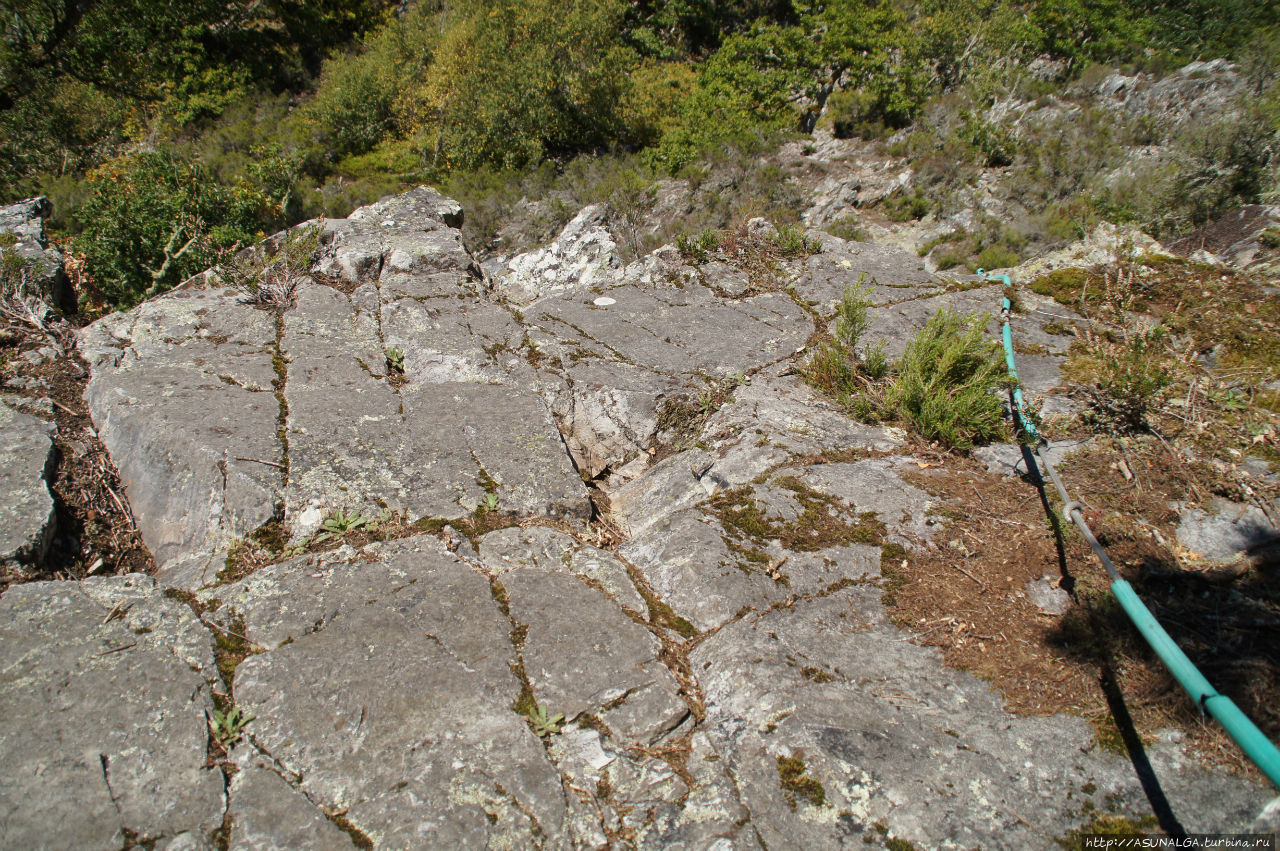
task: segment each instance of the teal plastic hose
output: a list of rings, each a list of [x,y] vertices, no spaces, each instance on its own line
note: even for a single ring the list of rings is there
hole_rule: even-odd
[[[1013,395],[1017,421],[1021,424],[1024,431],[1034,442],[1041,438],[1035,426],[1025,414],[1025,405],[1020,381],[1018,376],[1014,354],[1010,317],[1012,310],[1012,304],[1009,293],[1012,287],[1012,282],[1008,275],[988,275],[980,267],[977,271],[978,276],[987,280],[998,281],[1004,285],[1004,295],[1001,314],[1003,343],[1007,370],[1013,382]]]
[[[1020,381],[1017,374],[1010,321],[1012,306],[1009,294],[1013,283],[1007,275],[988,275],[979,268],[976,275],[986,280],[1001,282],[1005,287],[1002,311],[1002,336],[1007,368],[1014,385],[1014,416],[1021,427],[1037,444],[1037,457],[1052,481],[1064,503],[1063,513],[1078,527],[1113,580],[1111,587],[1113,594],[1145,640],[1186,691],[1200,707],[1218,721],[1233,739],[1274,785],[1280,788],[1280,751],[1234,703],[1230,698],[1217,692],[1150,612],[1127,581],[1122,578],[1084,519],[1079,503],[1072,501],[1053,467],[1038,450],[1045,442],[1025,413]]]
[[[1145,606],[1127,581],[1118,578],[1111,586],[1113,593],[1131,620],[1147,642],[1182,686],[1201,708],[1215,718],[1250,758],[1276,786],[1280,788],[1280,751],[1234,703],[1230,698],[1217,692],[1168,634]]]

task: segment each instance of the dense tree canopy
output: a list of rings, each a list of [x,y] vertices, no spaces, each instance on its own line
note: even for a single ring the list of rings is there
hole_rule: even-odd
[[[962,90],[976,113],[1034,61],[1049,60],[1064,82],[1094,62],[1160,64],[1223,55],[1241,57],[1259,95],[1274,70],[1278,0],[713,0],[0,0],[0,188],[10,197],[46,191],[57,198],[61,226],[82,229],[94,273],[112,280],[124,301],[167,281],[190,260],[267,228],[413,182],[484,170],[521,169],[606,150],[637,152],[648,167],[676,173],[719,145],[812,129],[821,113],[840,135],[882,136],[916,122],[931,99]],[[995,165],[1013,161],[1013,139],[975,119],[953,135],[958,144]],[[1257,150],[1272,150],[1264,140],[1241,147],[1245,175],[1225,197],[1258,196]],[[176,244],[193,247],[154,276],[176,231]],[[112,235],[94,218],[107,212],[123,215],[120,234]],[[145,226],[132,204],[152,206]],[[148,179],[156,183],[154,198],[139,188]]]

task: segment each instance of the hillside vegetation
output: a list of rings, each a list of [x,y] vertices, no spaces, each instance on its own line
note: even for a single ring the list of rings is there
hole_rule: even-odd
[[[8,199],[46,193],[55,201],[55,226],[85,260],[84,291],[101,306],[128,306],[183,279],[232,249],[309,216],[345,214],[355,205],[420,182],[441,185],[481,215],[570,180],[577,200],[640,198],[662,176],[700,177],[718,162],[744,160],[778,137],[828,127],[839,137],[862,136],[907,159],[926,179],[890,202],[889,213],[912,218],[946,206],[949,193],[984,166],[1012,169],[1025,207],[1045,216],[1039,235],[1061,243],[1090,221],[1128,219],[1155,231],[1187,230],[1234,204],[1274,198],[1280,105],[1274,84],[1280,5],[1273,0],[1190,0],[1164,5],[1141,0],[1042,0],[1038,2],[703,0],[426,0],[396,4],[383,0],[212,0],[175,4],[153,0],[17,0],[7,3],[0,59],[0,192]],[[1190,60],[1216,57],[1237,62],[1248,88],[1219,127],[1187,126],[1170,139],[1186,155],[1157,175],[1159,186],[1098,186],[1094,172],[1113,167],[1115,145],[1161,135],[1161,128],[1109,120],[1087,108],[1025,131],[999,118],[999,104],[1059,97],[1103,65],[1161,74]],[[965,234],[968,255],[996,245],[1006,260],[1026,243],[997,232]],[[497,228],[472,228],[473,248],[485,249]]]

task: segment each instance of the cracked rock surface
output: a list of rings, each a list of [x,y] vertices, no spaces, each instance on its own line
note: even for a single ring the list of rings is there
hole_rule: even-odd
[[[557,248],[507,263],[537,276],[493,288],[461,245],[459,205],[425,187],[323,223],[324,246],[288,310],[258,310],[208,276],[84,330],[79,347],[92,372],[86,399],[158,569],[157,575],[13,586],[0,599],[0,709],[15,731],[0,738],[0,834],[6,846],[228,848],[822,848],[835,847],[1050,848],[1101,809],[1141,818],[1152,810],[1129,760],[1101,747],[1080,717],[1017,718],[987,683],[953,669],[891,622],[882,600],[882,560],[932,545],[937,499],[902,480],[918,463],[900,430],[856,423],[801,382],[794,371],[846,285],[862,280],[873,289],[870,337],[896,354],[939,307],[995,312],[999,288],[964,288],[926,273],[915,254],[822,236],[820,252],[778,261],[771,283],[725,261],[690,262],[669,245],[623,268],[598,238],[589,210]],[[1205,767],[1170,736],[1146,750],[1171,809],[1189,831],[1244,831],[1271,794],[1245,778]],[[1017,333],[1046,352],[1028,378],[1051,397],[1068,338],[1047,333],[1048,305],[1016,315]],[[367,523],[344,536],[314,537],[340,510]],[[242,715],[235,735],[213,734],[208,720],[235,705]],[[992,447],[983,459],[995,469],[1017,470],[1015,447]]]
[[[221,826],[225,804],[222,774],[205,760],[208,736],[205,715],[217,676],[209,633],[186,606],[164,596],[150,578],[135,574],[123,577],[12,586],[0,600],[0,643],[5,649],[0,676],[0,711],[9,722],[0,743],[0,832],[7,847],[122,848],[129,842],[171,837],[189,830],[205,836]]]

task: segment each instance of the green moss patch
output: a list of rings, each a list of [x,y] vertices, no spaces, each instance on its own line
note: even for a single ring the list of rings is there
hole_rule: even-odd
[[[749,485],[722,491],[709,501],[703,509],[719,520],[729,537],[726,543],[745,563],[745,567],[767,563],[770,559],[762,552],[770,541],[777,541],[786,549],[797,552],[810,552],[854,543],[880,545],[884,542],[885,526],[871,511],[855,515],[840,499],[816,490],[794,477],[781,477],[775,483],[792,493],[801,508],[800,516],[793,521],[786,521],[766,515],[753,498],[754,492]]]
[[[789,757],[781,756],[777,757],[777,770],[781,785],[786,794],[787,801],[792,810],[796,809],[798,802],[802,800],[816,807],[826,806],[825,789],[819,781],[807,773],[807,768],[803,760],[803,751],[796,751],[794,756]]]

